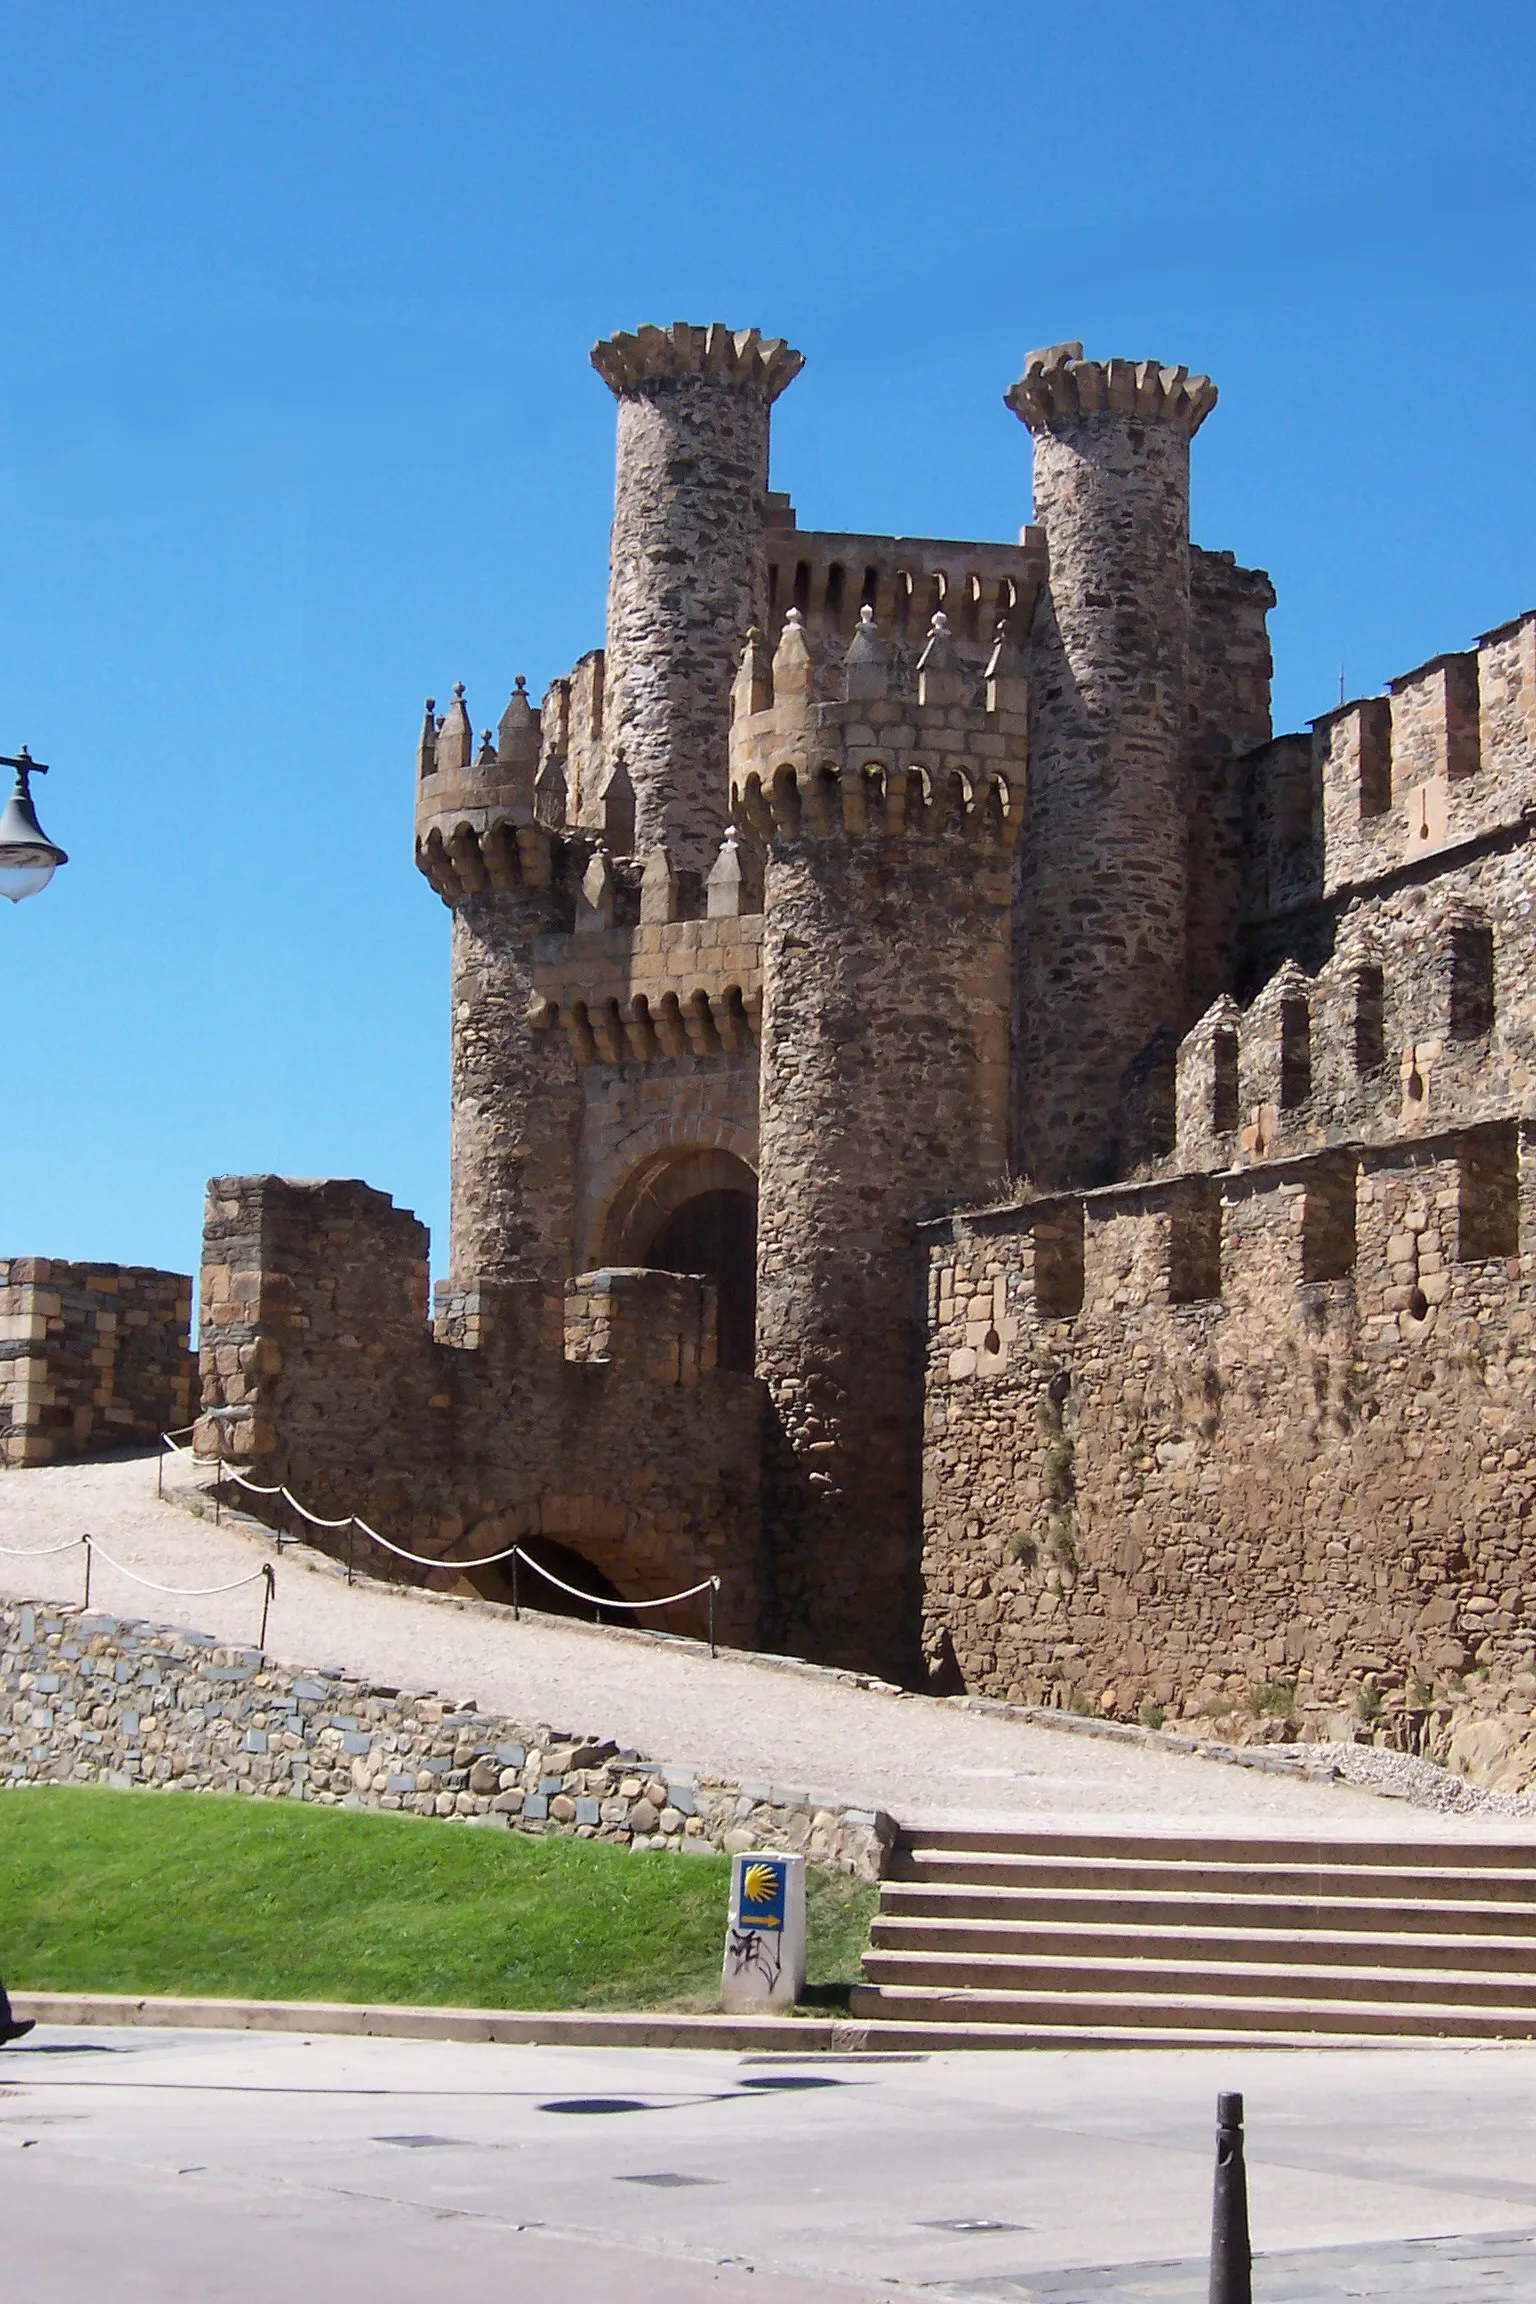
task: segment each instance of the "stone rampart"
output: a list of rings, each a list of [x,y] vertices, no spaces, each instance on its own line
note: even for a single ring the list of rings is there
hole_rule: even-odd
[[[0,1261],[0,1464],[30,1466],[138,1442],[157,1442],[160,1432],[185,1427],[196,1411],[197,1371],[189,1340],[192,1283],[189,1277],[148,1269],[19,1257]]]
[[[1023,1701],[1073,1702],[1133,1715],[1143,1702],[1193,1712],[1285,1679],[1323,1701],[1530,1658],[1536,1621],[1536,1169],[1529,1132],[1510,1121],[1385,1145],[1342,1147],[1215,1176],[1186,1176],[959,1218],[930,1232],[930,1336],[926,1435],[926,1647],[936,1681]]]
[[[1313,722],[1311,737],[1285,736],[1250,759],[1250,919],[1358,891],[1427,859],[1449,864],[1458,850],[1520,824],[1536,802],[1536,612],[1528,612],[1481,638],[1473,649],[1436,658],[1392,681],[1387,695],[1345,702]]]
[[[205,1397],[195,1445],[202,1456],[224,1455],[260,1484],[288,1481],[311,1512],[338,1519],[354,1514],[406,1549],[443,1565],[418,1570],[356,1540],[372,1572],[454,1587],[462,1576],[454,1562],[547,1537],[589,1562],[623,1599],[648,1600],[720,1576],[720,1636],[748,1645],[757,1636],[761,1388],[755,1379],[716,1366],[713,1290],[697,1278],[644,1271],[584,1273],[560,1291],[518,1281],[439,1289],[435,1327],[427,1317],[427,1233],[415,1218],[361,1183],[308,1184],[273,1178],[216,1178],[208,1191],[201,1350]],[[500,1569],[472,1582],[489,1597],[504,1597],[509,1581]],[[693,1602],[670,1628],[702,1627],[703,1602]],[[281,1512],[252,1495],[255,1510]]]
[[[611,1739],[481,1713],[471,1704],[282,1664],[260,1650],[221,1645],[209,1636],[62,1607],[0,1603],[0,1787],[50,1783],[229,1793],[387,1812],[677,1853],[786,1848],[834,1870],[876,1880],[895,1832],[888,1817],[816,1791],[719,1779],[618,1749]]]

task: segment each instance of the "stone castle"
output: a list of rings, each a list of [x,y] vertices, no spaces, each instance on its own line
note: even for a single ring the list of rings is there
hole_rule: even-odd
[[[609,338],[591,356],[619,409],[606,639],[534,703],[523,685],[477,743],[462,690],[424,721],[416,763],[416,863],[452,916],[451,1260],[430,1315],[424,1228],[366,1185],[223,1177],[211,1185],[202,1289],[203,1446],[446,1564],[513,1541],[587,1591],[639,1600],[719,1575],[722,1636],[946,1689],[1135,1712],[1299,1676],[1324,1697],[1398,1689],[1521,1652],[1536,1601],[1533,1187],[1525,1120],[1536,1091],[1529,920],[1536,893],[1536,614],[1272,739],[1267,576],[1189,542],[1189,444],[1217,400],[1208,378],[1059,345],[1031,355],[1006,400],[1033,441],[1033,521],[1009,544],[803,531],[767,479],[770,411],[803,362],[780,341],[683,323]],[[500,1566],[471,1582],[506,1598]]]

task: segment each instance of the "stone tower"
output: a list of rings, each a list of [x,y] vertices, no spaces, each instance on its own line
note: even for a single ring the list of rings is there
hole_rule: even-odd
[[[634,795],[634,846],[640,855],[664,847],[676,871],[704,874],[715,858],[727,818],[726,705],[745,630],[762,619],[770,408],[803,365],[803,355],[758,333],[676,323],[612,337],[595,346],[591,361],[618,399],[615,505],[610,551],[606,670],[609,779],[625,770]]]
[[[1042,1188],[1104,1181],[1112,1172],[1125,1073],[1159,1033],[1176,1035],[1186,1023],[1186,782],[1190,669],[1189,440],[1217,399],[1210,379],[1150,362],[1085,361],[1077,342],[1031,354],[1006,401],[1034,435],[1035,516],[1045,531],[1050,570],[1031,636],[1031,831],[1021,888],[1017,1118],[1020,1166]]]
[[[757,1368],[770,1393],[764,1478],[775,1638],[795,1650],[850,1664],[876,1656],[890,1673],[913,1671],[922,1301],[912,1259],[915,1220],[936,1212],[958,1177],[973,1198],[1000,1188],[1007,1152],[1011,852],[1024,809],[1024,681],[1000,666],[981,694],[937,613],[910,694],[902,694],[867,607],[829,702],[816,703],[800,611],[791,609],[764,695],[758,651],[748,644],[730,734],[736,820],[763,854],[764,932]]]
[[[416,855],[419,866],[453,911],[451,966],[450,1288],[465,1292],[485,1282],[530,1281],[561,1289],[570,1272],[578,1087],[549,1037],[535,1030],[534,942],[559,925],[563,905],[552,833],[534,817],[540,722],[519,682],[493,739],[488,730],[477,754],[461,693],[438,725],[430,701],[419,750],[416,795]]]

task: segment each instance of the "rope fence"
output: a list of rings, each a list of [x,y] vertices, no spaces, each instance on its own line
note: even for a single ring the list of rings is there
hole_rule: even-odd
[[[663,1608],[707,1593],[708,1641],[712,1658],[717,1655],[715,1610],[722,1579],[715,1574],[680,1592],[653,1599],[631,1601],[612,1596],[600,1596],[569,1585],[515,1543],[477,1559],[458,1560],[420,1555],[393,1542],[355,1514],[332,1519],[315,1514],[283,1483],[261,1484],[238,1470],[220,1455],[214,1461],[215,1523],[219,1524],[222,1483],[227,1477],[247,1492],[266,1497],[279,1497],[303,1520],[319,1529],[347,1531],[346,1574],[349,1586],[355,1578],[354,1541],[356,1533],[398,1558],[429,1569],[471,1570],[510,1562],[514,1620],[521,1620],[519,1569],[526,1568],[564,1594],[593,1608],[598,1623],[604,1609],[636,1614]],[[162,1435],[162,1448],[177,1456],[194,1455],[190,1445],[181,1445],[196,1428],[190,1425]],[[164,1453],[157,1463],[157,1494],[163,1496]],[[286,1536],[278,1525],[272,1530],[280,1553]]]
[[[180,1598],[216,1596],[259,1582],[265,1585],[258,1647],[265,1647],[269,1613],[276,1589],[275,1570],[269,1561],[247,1574],[212,1586],[182,1587],[162,1583],[128,1567],[111,1553],[89,1532],[46,1547],[23,1548],[0,1545],[0,1556],[22,1559],[53,1557],[83,1546],[85,1552],[83,1606],[90,1607],[93,1563],[98,1557],[109,1567],[138,1586],[155,1592]]]

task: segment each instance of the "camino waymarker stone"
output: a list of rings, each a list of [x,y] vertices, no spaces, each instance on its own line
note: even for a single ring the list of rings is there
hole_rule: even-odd
[[[722,2006],[726,2013],[747,2013],[792,2008],[804,1990],[806,1971],[805,1864],[804,1856],[764,1852],[738,1854],[733,1861],[722,1982]]]

